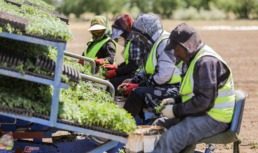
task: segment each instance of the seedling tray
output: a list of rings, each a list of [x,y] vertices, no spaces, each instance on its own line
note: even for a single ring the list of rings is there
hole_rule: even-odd
[[[5,25],[9,24],[13,27],[17,29],[19,29],[23,32],[25,32],[25,30],[28,24],[29,24],[29,20],[18,16],[14,15],[1,11],[0,12],[0,24],[1,26],[5,26]]]

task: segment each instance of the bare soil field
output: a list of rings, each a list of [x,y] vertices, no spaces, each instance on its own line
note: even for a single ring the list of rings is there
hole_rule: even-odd
[[[183,21],[187,23],[191,25],[197,29],[201,36],[203,41],[210,46],[221,55],[231,68],[232,69],[235,86],[236,89],[241,89],[245,91],[248,95],[246,102],[240,135],[241,140],[240,149],[241,153],[258,153],[258,82],[258,30],[203,30],[202,27],[205,26],[223,25],[238,26],[258,26],[258,21]],[[72,22],[68,25],[72,31],[74,36],[74,40],[67,42],[67,50],[74,53],[78,54],[82,53],[86,43],[90,39],[90,35],[87,30],[89,27],[89,22]],[[232,153],[232,145],[230,144],[228,145],[217,145],[216,153]],[[170,32],[176,25],[182,22],[182,21],[172,21],[164,20],[163,23],[166,30]],[[116,58],[118,62],[122,60],[121,53],[118,53]],[[197,148],[202,149],[205,145],[201,145]]]

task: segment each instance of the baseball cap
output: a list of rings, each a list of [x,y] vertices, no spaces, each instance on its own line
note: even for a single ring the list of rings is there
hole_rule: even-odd
[[[165,48],[165,50],[170,50],[175,48],[177,44],[182,44],[180,45],[185,46],[184,43],[186,43],[192,36],[196,34],[196,30],[191,27],[185,23],[183,23],[179,24],[174,30],[173,29],[169,37],[169,39]]]

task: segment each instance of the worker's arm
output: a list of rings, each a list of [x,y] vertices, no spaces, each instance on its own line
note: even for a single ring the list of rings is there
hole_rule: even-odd
[[[173,54],[170,58],[168,53],[164,51],[164,49],[167,43],[167,41],[162,41],[159,45],[157,51],[157,64],[155,68],[155,73],[152,77],[156,84],[158,85],[162,85],[168,82],[169,82],[172,77],[173,73],[175,69],[175,62],[176,60]]]
[[[229,75],[229,71],[225,65],[220,61],[217,58],[209,56],[204,56],[206,57],[203,57],[196,63],[194,72],[193,76],[194,80],[194,87],[193,91],[194,95],[191,99],[183,103],[176,104],[173,108],[173,111],[176,117],[183,117],[191,115],[201,115],[205,113],[214,106],[214,101],[218,94],[218,88],[219,88],[225,84],[227,80]]]
[[[113,64],[114,62],[115,55],[116,51],[116,48],[114,42],[110,40],[111,41],[109,41],[103,45],[96,55],[98,59],[104,59],[107,63],[105,64]]]

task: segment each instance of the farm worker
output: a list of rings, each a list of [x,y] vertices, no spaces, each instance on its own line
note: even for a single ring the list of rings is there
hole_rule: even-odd
[[[209,137],[224,131],[228,128],[232,118],[235,102],[234,88],[232,74],[230,69],[227,64],[220,55],[207,45],[203,43],[197,31],[185,23],[181,23],[170,34],[168,43],[166,47],[166,51],[173,51],[175,55],[181,59],[187,64],[188,68],[183,74],[183,76],[179,92],[180,96],[174,98],[174,102],[167,103],[168,100],[162,101],[163,104],[168,103],[161,112],[164,117],[155,121],[156,124],[167,128],[167,130],[158,142],[153,152],[156,153],[164,152],[177,153],[181,152],[187,146],[195,144],[202,139]],[[179,119],[180,119],[176,124],[175,121]]]
[[[105,64],[113,64],[114,62],[115,55],[117,48],[117,44],[111,39],[110,35],[112,34],[112,30],[106,17],[102,16],[96,16],[92,19],[90,28],[88,30],[92,35],[92,36],[91,40],[87,43],[86,47],[83,53],[83,57],[84,56],[94,59],[96,63],[97,67],[101,66]],[[83,65],[85,64],[83,60],[78,61]]]
[[[154,107],[158,105],[161,100],[167,97],[173,97],[178,94],[179,86],[181,79],[180,74],[181,74],[180,70],[176,67],[176,63],[177,59],[172,52],[165,52],[164,49],[166,45],[169,36],[168,32],[164,31],[161,21],[157,15],[149,13],[151,14],[143,14],[139,16],[135,21],[132,28],[129,38],[144,44],[144,49],[140,51],[145,54],[142,54],[143,64],[141,71],[136,74],[131,80],[127,80],[118,87],[120,88],[124,87],[125,94],[129,94],[124,106],[124,109],[128,111],[134,117],[142,113],[143,108],[147,108],[151,111],[154,111]]]
[[[134,20],[132,16],[126,13],[120,15],[116,17],[112,26],[112,39],[118,41],[125,42],[124,45],[123,58],[124,56],[124,62],[119,65],[120,66],[109,64],[104,65],[104,67],[108,70],[105,76],[113,85],[116,90],[116,95],[118,95],[117,88],[125,79],[131,78],[133,77],[141,62],[141,56],[140,58],[141,53],[140,51],[143,46],[141,43],[133,40],[127,40],[128,36],[132,29],[132,27]]]

